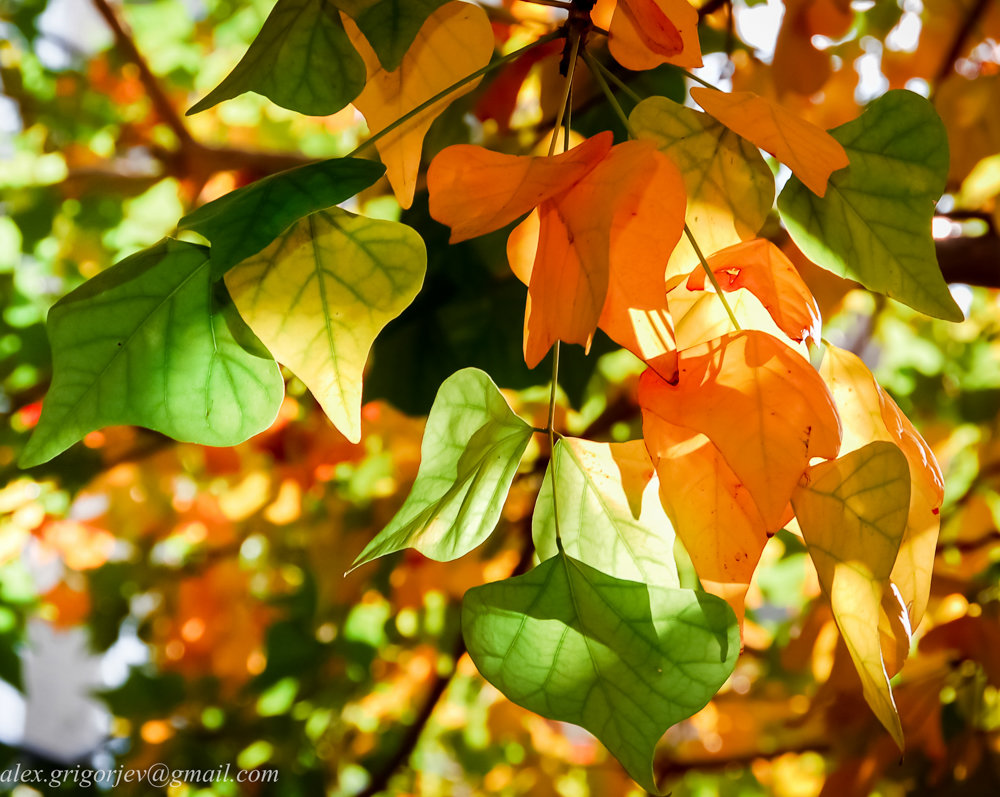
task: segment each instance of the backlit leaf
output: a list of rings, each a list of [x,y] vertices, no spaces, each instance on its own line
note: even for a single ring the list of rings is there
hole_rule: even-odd
[[[612,17],[609,32],[609,51],[616,61],[628,69],[637,71],[651,69],[664,63],[693,68],[702,66],[701,50],[698,35],[698,15],[696,9],[686,0],[619,0]]]
[[[391,72],[398,68],[403,58],[426,19],[448,0],[335,0],[335,5],[351,17],[357,25],[376,54],[382,67]]]
[[[468,368],[454,374],[442,383],[428,418],[421,447],[421,461],[416,479],[406,501],[392,520],[368,545],[354,563],[354,567],[405,548],[414,548],[431,559],[442,561],[457,559],[481,544],[495,528],[522,455],[532,434],[532,429],[513,413],[491,379],[479,369]]]
[[[767,540],[767,528],[750,494],[733,472],[715,445],[703,434],[677,426],[656,412],[655,392],[664,389],[658,376],[649,371],[640,382],[640,404],[642,408],[644,441],[658,476],[660,499],[677,535],[681,540],[705,589],[728,601],[742,623],[745,595]]]
[[[531,272],[525,322],[525,362],[535,368],[556,340],[588,346],[607,305],[613,260],[617,262],[614,294],[605,319],[621,343],[640,348],[635,326],[629,316],[631,302],[636,304],[637,323],[653,356],[672,349],[672,337],[663,342],[643,330],[653,324],[643,312],[666,314],[665,273],[667,258],[682,226],[683,195],[652,198],[650,206],[639,211],[639,203],[661,190],[682,190],[674,169],[657,161],[662,158],[650,141],[631,141],[616,145],[605,158],[569,190],[544,202],[540,207],[538,244]],[[646,191],[655,176],[653,191]]]
[[[835,458],[840,446],[840,429],[832,397],[815,370],[798,354],[771,335],[747,329],[679,353],[679,375],[677,385],[671,385],[647,371],[640,383],[639,401],[645,415],[651,413],[672,424],[707,435],[755,502],[769,532],[781,528],[791,494],[812,457]]]
[[[365,64],[348,38],[336,5],[326,0],[278,0],[259,33],[240,62],[220,84],[186,113],[195,114],[250,90],[267,97],[282,107],[305,114],[321,116],[335,113],[354,100],[365,86]]]
[[[555,469],[555,510],[553,504],[552,472],[546,472],[535,506],[532,523],[532,534],[538,556],[544,560],[557,554],[555,512],[557,508],[561,540],[566,554],[617,578],[633,580],[664,587],[679,587],[673,556],[673,530],[660,504],[656,474],[641,439],[624,443],[603,443],[563,437],[556,444],[549,470]]]
[[[910,475],[910,503],[904,535],[891,575],[909,612],[910,625],[915,629],[920,623],[927,605],[940,523],[938,511],[944,496],[943,478],[933,452],[888,394],[879,385],[861,359],[852,353],[827,344],[820,372],[835,400],[843,425],[843,452],[853,451],[873,441],[888,441],[896,444],[906,457]]]
[[[819,343],[821,323],[819,308],[811,292],[789,259],[772,243],[765,239],[754,239],[725,249],[709,257],[707,261],[723,290],[731,292],[744,287],[758,298],[781,330],[793,340],[800,341],[808,336]],[[689,290],[703,290],[706,282],[705,270],[699,265],[693,269],[686,283]]]
[[[243,318],[279,361],[286,365],[305,383],[336,427],[352,442],[360,440],[360,412],[363,371],[372,342],[385,325],[411,303],[421,287],[426,269],[426,250],[417,232],[399,223],[361,217],[333,207],[300,220],[261,252],[227,272],[226,283]]]
[[[609,131],[586,140],[567,152],[550,157],[509,155],[470,145],[454,145],[443,150],[432,161],[427,174],[431,217],[452,229],[450,242],[455,243],[499,229],[527,213],[547,199],[566,191],[599,163],[611,149],[613,137]]]
[[[207,248],[167,239],[120,262],[60,300],[49,312],[48,330],[53,353],[53,378],[38,424],[21,457],[21,467],[32,467],[51,459],[91,431],[108,425],[131,424],[145,426],[179,440],[219,446],[234,445],[267,428],[276,417],[285,389],[275,361],[251,355],[237,341],[213,292]]]
[[[930,102],[912,92],[894,89],[871,103],[860,117],[830,131],[847,151],[851,166],[831,176],[827,194],[820,199],[793,176],[778,197],[778,210],[792,238],[806,256],[818,265],[841,276],[859,281],[871,290],[881,292],[927,314],[952,321],[962,321],[963,315],[947,288],[937,263],[931,226],[935,202],[944,190],[948,167],[948,143],[944,126]]]
[[[705,114],[660,97],[650,97],[637,105],[630,117],[630,122],[638,137],[651,139],[678,167],[684,179],[687,197],[686,221],[703,252],[707,254],[755,236],[762,226],[773,203],[774,183],[772,175],[757,148]],[[668,277],[689,273],[699,260],[685,238],[677,244],[667,272]]]
[[[462,2],[450,2],[435,11],[423,24],[397,69],[388,71],[380,65],[378,58],[362,34],[350,23],[347,27],[351,40],[362,56],[367,69],[368,79],[364,89],[353,103],[364,116],[372,133],[379,132],[457,81],[489,63],[494,47],[493,30],[482,7]],[[453,100],[475,88],[479,81],[474,79],[377,140],[375,145],[386,168],[388,179],[400,204],[406,209],[412,204],[424,137],[433,122]]]
[[[717,120],[786,164],[812,192],[821,197],[825,195],[831,173],[848,165],[848,157],[840,143],[830,134],[779,105],[757,94],[747,91],[728,93],[695,86],[691,91],[692,98]]]
[[[809,469],[807,484],[796,489],[793,499],[795,513],[824,591],[829,595],[832,611],[862,682],[864,697],[902,750],[902,730],[884,665],[879,629],[879,618],[883,599],[904,531],[910,496],[910,480],[906,458],[895,444],[875,441],[834,461],[821,463]]]
[[[360,159],[342,158],[307,165],[266,177],[206,204],[183,217],[177,227],[197,232],[211,240],[210,252],[213,276],[220,276],[236,263],[260,251],[297,220],[310,213],[339,204],[373,184],[386,171],[381,164]]]
[[[470,589],[463,600],[462,629],[469,653],[482,675],[514,702],[547,718],[578,724],[595,734],[644,789],[659,794],[652,770],[653,750],[667,728],[702,708],[731,673],[740,649],[735,618],[725,602],[705,593],[652,586],[614,578],[560,552],[525,575]]]

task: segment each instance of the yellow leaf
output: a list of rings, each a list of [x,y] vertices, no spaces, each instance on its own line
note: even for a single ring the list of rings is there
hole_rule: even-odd
[[[384,326],[412,302],[422,285],[426,267],[426,252],[421,237],[408,226],[393,222],[369,219],[335,208],[303,218],[261,252],[227,272],[225,282],[242,317],[279,362],[286,364],[308,387],[336,427],[352,442],[360,440],[360,414],[363,371],[372,342]]]
[[[658,382],[656,389],[644,393],[641,382],[639,401],[644,413],[653,412],[670,423],[707,435],[756,504],[768,532],[782,528],[791,494],[812,457],[834,458],[840,448],[840,429],[832,397],[813,367],[788,346],[767,334],[747,329],[678,353],[679,376],[676,386]]]
[[[683,176],[687,197],[685,220],[704,253],[711,253],[757,235],[774,201],[774,179],[757,148],[704,113],[683,106],[662,97],[651,97],[638,104],[630,116],[630,122],[638,137],[653,140],[661,151],[676,164]],[[687,275],[699,261],[688,241],[684,239],[677,244],[668,266],[667,277]]]
[[[911,479],[910,502],[905,533],[891,578],[898,588],[909,613],[910,626],[916,630],[924,614],[928,600],[940,521],[938,510],[943,500],[944,488],[942,475],[932,451],[895,403],[879,385],[865,364],[855,354],[827,344],[820,373],[833,395],[843,424],[843,452],[853,451],[872,441],[885,441],[897,444],[907,459]]]
[[[438,9],[427,18],[396,71],[388,72],[383,69],[376,54],[352,20],[343,17],[348,36],[365,61],[368,76],[365,88],[354,104],[364,116],[372,133],[380,131],[457,81],[488,64],[494,49],[494,35],[486,13],[481,7],[463,2],[451,2]],[[401,206],[408,208],[412,203],[420,164],[423,139],[434,120],[452,101],[475,88],[479,81],[475,80],[466,84],[376,141],[375,145],[387,170],[387,177]]]
[[[824,591],[829,597],[833,614],[861,679],[865,700],[902,750],[903,736],[883,657],[879,620],[886,591],[890,589],[889,578],[903,536],[910,496],[910,480],[906,458],[894,443],[874,442],[831,462],[821,463],[809,469],[807,484],[796,489],[792,500],[796,515]]]
[[[764,97],[748,91],[728,93],[700,87],[691,89],[691,95],[709,114],[735,132],[778,158],[812,191],[820,197],[825,195],[828,179],[834,171],[848,166],[849,160],[844,148],[832,135]]]

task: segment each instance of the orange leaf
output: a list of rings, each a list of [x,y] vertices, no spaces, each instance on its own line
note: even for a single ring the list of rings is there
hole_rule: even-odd
[[[424,23],[397,70],[388,73],[382,68],[374,51],[354,23],[348,17],[343,17],[348,36],[365,61],[368,77],[365,89],[353,103],[365,117],[371,131],[379,131],[462,78],[488,64],[494,49],[493,31],[485,11],[479,6],[461,2],[451,2],[436,10]],[[433,122],[454,99],[474,89],[479,81],[475,80],[461,87],[374,143],[387,170],[387,177],[401,206],[408,209],[414,196],[424,136]]]
[[[673,334],[666,303],[665,268],[683,223],[683,187],[678,172],[650,141],[631,141],[618,145],[573,188],[540,204],[537,218],[529,217],[512,234],[507,247],[513,270],[529,287],[524,340],[525,361],[534,368],[557,339],[588,346],[599,320],[607,324],[606,331],[618,342],[642,356],[657,360],[668,376],[673,376]],[[529,255],[535,240],[534,257],[529,267]]]
[[[749,91],[728,93],[697,87],[691,90],[691,96],[712,116],[735,132],[776,157],[788,166],[810,190],[821,197],[825,195],[828,179],[833,172],[847,166],[849,162],[847,155],[840,143],[827,132],[761,96]]]
[[[664,63],[693,68],[703,66],[698,31],[698,13],[687,0],[619,0],[612,17],[609,32],[609,52],[622,66],[635,71],[651,69]]]
[[[665,273],[669,259],[683,231],[686,197],[682,176],[672,161],[653,147],[648,156],[649,181],[625,197],[617,211],[612,224],[608,290],[599,325],[613,340],[649,364],[665,379],[672,380],[676,377],[676,347],[673,323],[667,304]]]
[[[821,323],[819,308],[809,289],[789,259],[770,240],[754,239],[727,248],[709,257],[707,261],[723,290],[730,291],[745,288],[757,296],[779,328],[793,340],[800,341],[807,337],[819,342]],[[703,268],[699,266],[692,271],[687,283],[688,290],[704,290],[706,276]]]
[[[745,485],[760,512],[767,531],[775,531],[783,525],[789,500],[799,479],[812,457],[835,458],[840,446],[839,422],[831,395],[814,369],[791,348],[766,333],[745,329],[678,353],[679,375],[677,386],[664,385],[655,393],[640,394],[640,406],[677,425],[706,435],[715,445],[741,484]]]
[[[910,501],[906,527],[890,578],[898,588],[909,611],[911,627],[915,629],[921,620],[927,605],[940,521],[937,511],[943,501],[944,487],[942,474],[932,451],[892,399],[879,385],[865,364],[854,354],[828,344],[820,371],[836,402],[844,427],[843,452],[847,453],[874,441],[888,441],[899,446],[908,462],[911,482]]]
[[[719,450],[705,435],[674,425],[660,410],[662,398],[670,404],[672,387],[652,370],[647,370],[640,379],[639,398],[643,420],[643,436],[658,477],[661,502],[678,536],[683,543],[705,588],[729,602],[742,622],[744,598],[767,538],[766,526],[751,496],[724,459]]]
[[[602,132],[567,152],[552,157],[507,155],[471,145],[457,145],[446,148],[435,157],[428,170],[427,179],[431,217],[452,228],[450,242],[454,243],[491,232],[508,224],[548,199],[566,191],[593,169],[610,151],[613,139],[611,132]]]

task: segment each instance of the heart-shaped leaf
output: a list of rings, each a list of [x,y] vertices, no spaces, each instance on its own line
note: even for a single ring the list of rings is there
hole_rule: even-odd
[[[482,675],[515,703],[548,718],[580,725],[595,735],[643,788],[658,794],[652,767],[654,747],[667,728],[703,708],[734,669],[740,646],[735,615],[725,602],[704,592],[658,587],[612,577],[560,552],[526,574],[468,590],[463,601],[462,628],[469,653]]]
[[[305,383],[336,427],[353,443],[360,439],[360,414],[363,372],[372,343],[380,331],[412,302],[422,286],[426,268],[426,249],[420,236],[405,224],[356,216],[337,207],[311,214],[294,225],[264,250],[227,272],[226,284],[241,315],[279,362],[286,365]]]
[[[860,117],[830,131],[848,153],[851,165],[831,176],[825,197],[818,197],[793,175],[778,198],[778,210],[793,240],[807,257],[821,267],[887,295],[931,316],[958,322],[964,317],[948,290],[938,266],[931,227],[935,203],[945,189],[949,159],[946,129],[930,102],[911,91],[892,90],[871,103]]]
[[[225,297],[214,297],[207,248],[167,239],[120,262],[60,300],[49,312],[48,330],[53,352],[53,378],[38,425],[21,455],[20,466],[31,467],[51,459],[91,431],[108,425],[129,424],[144,426],[179,440],[217,446],[235,445],[268,427],[277,415],[285,388],[276,362],[248,353],[235,337],[230,325],[243,323],[224,309]]]

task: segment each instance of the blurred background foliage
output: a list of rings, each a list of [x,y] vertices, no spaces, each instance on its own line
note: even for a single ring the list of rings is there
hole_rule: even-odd
[[[502,233],[452,247],[426,210],[426,193],[401,217],[427,239],[431,255],[426,291],[380,338],[369,365],[362,443],[348,444],[295,379],[273,428],[233,449],[199,448],[132,427],[102,430],[43,468],[21,473],[13,464],[37,417],[51,371],[43,319],[54,300],[117,260],[171,232],[185,211],[251,180],[309,159],[344,154],[366,133],[352,108],[328,118],[305,118],[249,94],[187,120],[180,113],[226,74],[264,22],[271,0],[0,0],[0,768],[169,764],[170,768],[277,767],[278,785],[184,784],[168,790],[173,797],[200,794],[626,795],[640,792],[588,733],[521,711],[480,679],[464,651],[458,629],[460,599],[467,587],[504,577],[530,564],[530,513],[547,453],[532,442],[495,535],[484,548],[450,565],[401,554],[343,576],[353,558],[398,508],[417,471],[423,414],[443,378],[466,364],[487,369],[523,416],[545,425],[547,366],[526,370],[520,352],[524,289],[507,270]],[[914,638],[915,651],[894,683],[909,749],[903,759],[868,710],[800,540],[782,532],[769,543],[748,598],[745,650],[732,678],[705,710],[667,732],[657,761],[661,782],[676,795],[984,794],[1000,789],[1000,253],[996,231],[1000,162],[1000,4],[991,0],[736,0],[703,6],[704,78],[766,93],[828,128],[856,116],[862,103],[893,86],[930,94],[949,128],[953,170],[934,225],[942,268],[968,318],[960,325],[930,320],[808,266],[773,220],[769,233],[797,260],[822,304],[829,339],[861,354],[934,448],[946,475],[947,491],[930,610]],[[450,142],[473,140],[508,151],[541,140],[555,113],[558,53],[550,53],[519,74],[507,69],[450,108],[427,137],[425,159]],[[562,384],[568,407],[559,427],[596,440],[638,437],[635,360],[600,340],[589,358],[569,346]],[[515,46],[557,11],[510,0],[489,7],[500,41]],[[575,128],[585,134],[619,124],[584,73],[575,89]],[[684,97],[683,77],[665,68],[641,75],[619,74],[639,93]],[[358,199],[356,210],[396,219],[401,212],[379,184]]]

